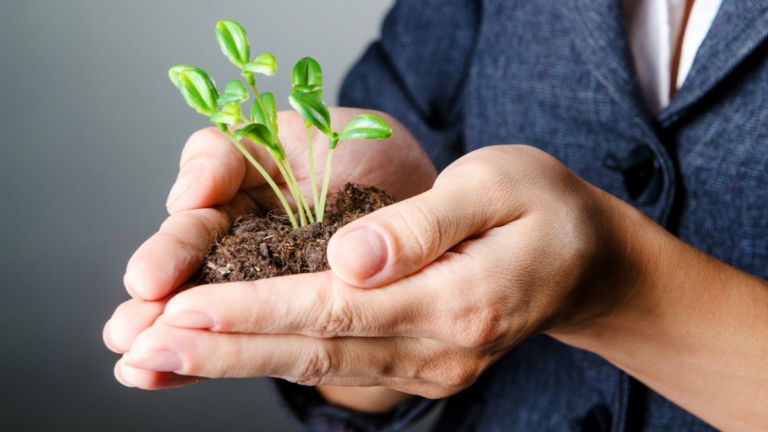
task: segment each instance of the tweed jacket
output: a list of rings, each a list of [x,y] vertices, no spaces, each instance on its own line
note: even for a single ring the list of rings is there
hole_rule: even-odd
[[[380,40],[373,43],[349,74],[341,92],[340,105],[386,110],[407,125],[440,169],[467,152],[492,144],[526,143],[548,151],[584,179],[635,206],[684,241],[722,261],[763,278],[768,278],[768,27],[768,0],[724,0],[682,87],[668,106],[655,116],[645,108],[633,66],[620,0],[399,0],[386,18]],[[471,387],[445,401],[435,427],[436,431],[678,431],[708,431],[711,427],[592,353],[569,347],[545,336],[536,336],[515,347]],[[277,384],[288,408],[308,430],[402,430],[433,404],[416,398],[387,415],[366,416],[327,406],[312,391],[285,383]]]

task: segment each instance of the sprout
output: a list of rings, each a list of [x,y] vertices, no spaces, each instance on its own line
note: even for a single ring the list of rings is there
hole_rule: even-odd
[[[243,27],[237,22],[230,20],[222,20],[217,23],[215,30],[217,41],[223,54],[237,67],[242,69],[249,61],[250,57],[250,49],[246,33]]]
[[[194,66],[184,65],[178,65],[171,68],[168,74],[170,79],[180,92],[189,106],[202,115],[209,116],[216,112],[218,93],[212,81],[207,73],[203,70]]]
[[[310,57],[304,57],[295,64],[292,73],[292,93],[316,93],[322,97],[322,89],[323,79],[322,70],[319,63],[314,59]]]
[[[265,52],[250,60],[250,47],[245,30],[240,24],[231,20],[220,20],[215,27],[216,38],[223,54],[239,69],[248,86],[237,80],[228,81],[220,95],[214,82],[204,70],[191,65],[176,65],[169,70],[169,78],[191,108],[205,116],[221,130],[229,136],[233,144],[264,178],[276,195],[294,228],[317,222],[322,223],[330,178],[333,152],[340,140],[383,139],[390,137],[393,131],[385,121],[373,114],[364,114],[354,118],[339,133],[332,131],[330,113],[322,99],[323,85],[322,69],[317,61],[310,57],[301,58],[294,66],[291,79],[292,87],[289,103],[304,119],[306,127],[313,210],[302,192],[279,137],[276,107],[274,95],[270,92],[260,93],[257,87],[254,74],[273,76],[277,70],[277,63],[273,53]],[[248,140],[268,151],[285,183],[296,206],[296,213],[275,181],[243,144],[243,140]],[[329,149],[327,155],[322,189],[318,194],[313,154],[312,127],[329,137]],[[249,100],[252,93],[253,98],[248,115],[244,115],[241,105]],[[243,121],[243,126],[231,132]]]
[[[295,93],[289,96],[290,104],[302,117],[307,125],[314,126],[329,138],[329,149],[327,153],[322,188],[319,194],[319,199],[315,199],[316,220],[323,221],[324,213],[331,173],[333,154],[340,140],[376,140],[389,138],[392,134],[392,129],[383,119],[372,114],[363,114],[354,118],[345,126],[340,134],[332,130],[329,112],[320,97],[315,93]],[[307,139],[311,144],[311,134]]]
[[[248,91],[240,81],[232,80],[226,84],[224,92],[217,100],[217,105],[221,106],[234,103],[241,104],[249,99],[249,95]]]
[[[300,114],[307,124],[314,126],[327,136],[331,133],[330,122],[330,115],[322,99],[315,93],[294,93],[289,96],[289,104]]]
[[[257,73],[269,76],[273,76],[277,70],[276,60],[273,54],[268,52],[266,52],[261,54],[254,60],[244,65],[243,70],[249,73]]]

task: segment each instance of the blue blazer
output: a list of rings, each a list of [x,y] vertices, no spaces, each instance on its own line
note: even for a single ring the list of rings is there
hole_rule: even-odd
[[[636,79],[619,0],[451,0],[399,0],[386,19],[380,40],[373,44],[349,74],[340,96],[341,105],[378,109],[393,114],[409,128],[441,169],[463,154],[486,145],[520,143],[534,145],[550,153],[583,178],[635,206],[689,244],[725,262],[763,278],[768,278],[768,47],[768,0],[724,0],[712,27],[701,46],[686,81],[669,105],[656,116],[646,110]],[[595,355],[563,344],[545,336],[536,336],[512,350],[469,389],[448,399],[438,421],[437,431],[710,430],[709,426]],[[428,401],[413,400],[386,416],[365,416],[330,407],[288,384],[280,384],[289,405],[310,430],[401,430],[430,405]]]

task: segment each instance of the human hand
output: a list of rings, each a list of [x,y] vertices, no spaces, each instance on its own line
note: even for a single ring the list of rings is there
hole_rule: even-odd
[[[509,349],[533,333],[574,327],[606,313],[630,295],[632,284],[622,279],[632,274],[624,261],[621,228],[616,224],[625,208],[620,201],[589,185],[545,153],[525,146],[496,146],[473,152],[447,168],[427,192],[370,214],[341,229],[329,243],[330,272],[297,275],[265,280],[193,287],[172,297],[160,318],[134,340],[125,359],[132,369],[171,373],[181,376],[222,377],[276,376],[309,385],[384,386],[432,398],[448,396],[470,385],[487,368]]]
[[[195,133],[189,140],[182,153],[180,174],[169,196],[167,205],[170,215],[158,232],[146,241],[134,254],[128,264],[124,279],[125,285],[132,298],[118,307],[104,329],[104,343],[117,354],[127,352],[136,336],[152,325],[164,309],[166,301],[195,273],[214,238],[225,233],[235,218],[260,207],[276,207],[272,193],[258,173],[244,160],[225,135],[212,127]],[[430,187],[436,174],[433,166],[412,136],[394,119],[380,113],[393,126],[393,138],[383,142],[349,142],[335,156],[331,190],[347,182],[359,182],[383,188],[399,199],[407,198]],[[305,152],[306,136],[303,120],[293,112],[284,112],[279,115],[281,138],[300,184],[308,189],[308,165]],[[115,367],[115,376],[126,385],[154,389],[178,386],[199,380],[172,373],[150,372],[127,367],[119,360]],[[336,108],[330,111],[334,123],[343,124],[358,114],[361,110]],[[252,152],[275,179],[279,178],[270,158],[251,147]],[[327,144],[322,136],[315,134],[316,164],[324,158]]]

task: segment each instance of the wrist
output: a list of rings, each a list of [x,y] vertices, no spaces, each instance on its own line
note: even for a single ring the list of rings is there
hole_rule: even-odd
[[[657,300],[659,281],[664,279],[663,266],[669,247],[670,240],[676,240],[667,231],[633,207],[602,191],[595,189],[597,203],[594,220],[599,232],[595,251],[589,268],[585,269],[583,279],[574,296],[577,300],[571,302],[565,316],[573,319],[565,319],[545,332],[551,336],[567,344],[591,351],[596,352],[608,337],[620,337],[620,329],[647,328],[654,316],[660,313]]]

